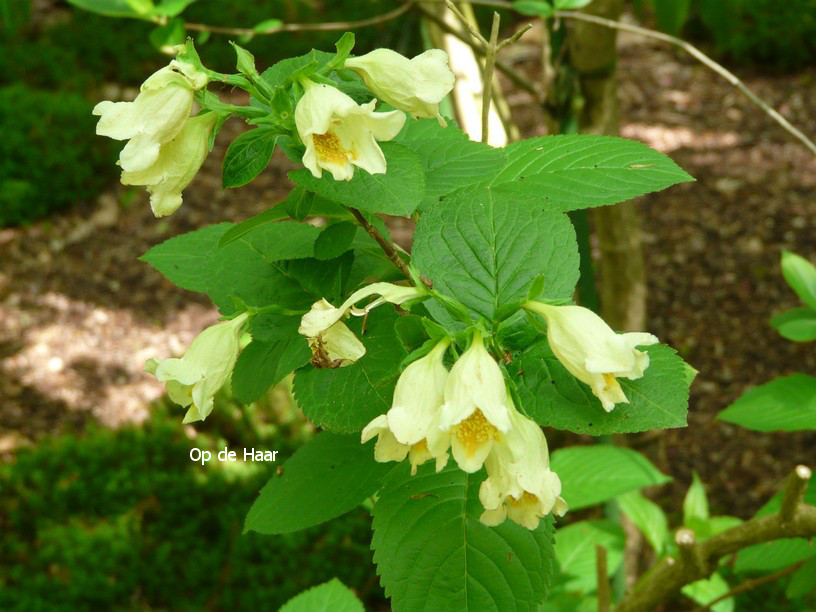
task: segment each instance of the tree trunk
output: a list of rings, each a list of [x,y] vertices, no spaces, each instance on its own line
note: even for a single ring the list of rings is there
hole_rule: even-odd
[[[645,329],[646,311],[646,295],[645,272],[638,212],[634,203],[628,202],[615,205],[600,207],[592,211],[600,249],[601,299],[601,314],[613,328],[625,331],[639,331]],[[619,114],[615,72],[617,55],[615,30],[584,22],[572,22],[568,36],[570,63],[578,75],[583,103],[580,113],[579,122],[581,132],[592,134],[618,135],[619,131]],[[622,9],[623,0],[594,0],[585,12],[617,20]]]

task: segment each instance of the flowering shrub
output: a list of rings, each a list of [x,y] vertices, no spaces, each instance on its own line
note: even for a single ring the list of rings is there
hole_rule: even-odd
[[[211,145],[225,119],[238,116],[254,127],[230,143],[223,166],[224,187],[246,185],[267,167],[276,146],[305,167],[289,173],[296,186],[284,202],[240,224],[214,224],[152,248],[143,258],[181,287],[208,294],[226,321],[202,333],[182,358],[149,364],[174,401],[188,408],[186,421],[206,419],[215,393],[230,375],[235,396],[249,404],[293,371],[297,404],[322,433],[298,450],[262,491],[247,517],[246,528],[264,533],[286,533],[323,523],[373,497],[373,547],[382,583],[396,608],[537,608],[544,599],[554,570],[554,516],[564,515],[570,503],[569,482],[553,472],[542,425],[597,435],[684,426],[692,370],[669,348],[647,333],[616,334],[595,314],[571,302],[579,271],[578,247],[567,211],[617,203],[691,178],[669,159],[639,143],[610,137],[553,136],[530,139],[499,149],[472,141],[439,114],[439,103],[455,84],[444,52],[435,49],[411,60],[385,49],[352,59],[353,35],[345,34],[333,54],[316,51],[279,62],[261,74],[249,52],[236,46],[238,75],[207,70],[188,41],[171,64],[150,77],[133,104],[100,103],[99,133],[128,141],[120,158],[124,182],[147,185],[156,216],[172,214],[203,159],[203,142]],[[391,242],[382,215],[411,216],[418,222],[410,255]],[[216,80],[250,92],[248,106],[224,104],[206,86]],[[323,228],[305,221],[312,216],[329,220]],[[195,118],[189,115],[192,100],[202,106]],[[250,338],[241,351],[241,332]]]

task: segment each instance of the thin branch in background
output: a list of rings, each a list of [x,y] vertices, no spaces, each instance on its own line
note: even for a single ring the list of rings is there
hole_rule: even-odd
[[[489,118],[490,108],[493,86],[493,75],[498,47],[498,38],[500,21],[500,17],[498,13],[494,11],[490,38],[487,47],[483,76],[482,110],[481,121],[481,139],[482,143],[488,143]]]
[[[559,18],[569,18],[593,23],[611,28],[638,34],[642,36],[670,43],[683,49],[713,71],[720,75],[746,95],[752,102],[772,118],[787,131],[801,142],[812,152],[816,155],[816,144],[778,112],[746,86],[738,77],[705,54],[693,45],[679,38],[653,30],[575,11],[559,11],[554,15]]]
[[[187,30],[207,32],[237,36],[269,35],[284,32],[317,31],[342,31],[377,25],[390,21],[408,12],[413,6],[416,0],[407,0],[405,3],[390,11],[373,17],[354,21],[315,23],[296,23],[286,24],[258,31],[252,28],[238,28],[215,26],[198,23],[184,23]]]
[[[605,547],[597,543],[595,548],[596,558],[596,565],[598,612],[610,612],[611,606],[611,588],[608,573],[608,566],[607,551]]]
[[[476,25],[469,20],[451,0],[444,0],[447,7],[457,18],[462,25],[464,25],[473,37],[486,48],[489,43],[483,36]]]
[[[737,586],[716,598],[704,606],[698,608],[693,612],[705,612],[712,609],[716,604],[742,593],[758,587],[764,584],[772,582],[793,573],[808,561],[802,560],[772,574],[756,578],[746,580]]]

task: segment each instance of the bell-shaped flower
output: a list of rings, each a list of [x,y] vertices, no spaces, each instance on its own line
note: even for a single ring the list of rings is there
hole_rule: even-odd
[[[133,102],[120,102],[102,101],[94,107],[93,114],[100,116],[96,130],[98,134],[117,140],[129,140],[120,154],[120,164],[123,170],[129,172],[141,172],[151,167],[159,157],[161,146],[173,140],[181,131],[190,115],[195,91],[207,85],[207,77],[188,64],[175,66],[171,65],[161,69],[152,75],[143,83],[139,94]]]
[[[166,389],[171,400],[189,409],[184,419],[184,423],[203,420],[212,412],[214,396],[230,377],[239,353],[243,324],[249,316],[246,312],[233,319],[211,326],[199,334],[192,343],[182,358],[171,358],[159,361],[150,360],[145,369],[156,376],[159,381],[166,383]]]
[[[326,368],[343,367],[352,364],[365,355],[365,347],[352,331],[341,320],[334,320],[328,327],[316,330],[314,334],[307,337],[309,345],[313,352],[312,364],[317,367]],[[330,303],[323,299],[314,304],[311,311],[315,316],[321,313],[336,310]]]
[[[378,416],[368,424],[361,434],[363,444],[377,434],[378,438],[375,448],[375,460],[380,461],[402,461],[407,455],[412,467],[412,474],[416,473],[417,466],[431,459],[435,459],[437,472],[446,465],[448,458],[446,437],[439,427],[439,420],[448,373],[443,364],[443,357],[450,343],[446,340],[437,344],[429,354],[408,365],[399,378],[394,391],[392,406],[386,414]]]
[[[471,473],[478,471],[501,433],[508,431],[511,425],[509,417],[507,393],[501,369],[485,347],[482,337],[477,330],[470,346],[454,364],[447,379],[439,428],[446,433],[453,456],[462,470]]]
[[[439,112],[439,104],[454,87],[455,77],[449,66],[447,53],[439,49],[431,49],[411,59],[389,49],[381,48],[359,57],[347,59],[344,66],[358,73],[372,93],[380,99],[396,108],[409,113],[415,118],[437,118],[444,127],[445,123]]]
[[[306,149],[302,161],[315,177],[320,178],[324,169],[330,172],[335,180],[352,180],[355,165],[372,174],[386,173],[386,158],[376,141],[391,141],[400,131],[405,121],[405,116],[401,111],[375,112],[376,100],[360,106],[349,96],[332,86],[304,81],[306,91],[297,104],[295,111],[295,121],[298,133]]]
[[[150,200],[152,211],[157,218],[169,215],[176,211],[182,203],[182,192],[196,176],[209,151],[209,139],[217,119],[216,113],[207,113],[189,119],[173,140],[161,145],[159,155],[152,165],[141,171],[123,171],[120,181],[126,185],[144,185],[151,195]]]
[[[642,377],[649,364],[649,355],[635,347],[655,344],[659,341],[653,334],[639,332],[616,334],[594,311],[575,305],[556,306],[530,301],[525,304],[525,308],[544,317],[547,322],[548,342],[554,354],[565,368],[579,380],[589,385],[593,393],[602,403],[604,410],[611,411],[617,403],[629,403],[617,378],[636,379]]]
[[[485,462],[488,478],[482,482],[479,493],[480,500],[485,510],[479,520],[490,526],[498,525],[507,518],[529,529],[536,529],[542,516],[552,513],[561,516],[568,510],[565,501],[560,497],[561,484],[557,475],[549,469],[549,457],[546,439],[541,429],[536,423],[519,413],[510,402],[511,429],[500,435]]]
[[[302,317],[299,329],[299,333],[310,338],[316,337],[346,316],[350,313],[359,316],[366,314],[375,307],[387,302],[398,305],[427,295],[428,291],[421,287],[402,286],[384,282],[378,282],[366,286],[356,291],[339,307],[334,307],[327,301],[323,299],[313,304],[311,310]],[[354,305],[361,300],[376,295],[380,296],[362,308],[355,308]]]

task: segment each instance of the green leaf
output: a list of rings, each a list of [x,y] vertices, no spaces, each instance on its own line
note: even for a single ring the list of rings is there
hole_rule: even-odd
[[[656,19],[659,29],[673,35],[678,35],[688,19],[691,6],[691,0],[653,0],[653,5]]]
[[[289,216],[295,220],[300,221],[304,220],[310,213],[315,202],[315,194],[300,188],[295,188],[281,205],[283,206]]]
[[[283,21],[279,19],[271,18],[260,22],[253,27],[253,31],[257,33],[267,33],[278,29],[283,25]]]
[[[562,483],[562,495],[572,511],[604,502],[626,492],[669,482],[671,478],[660,472],[647,458],[632,449],[607,445],[561,448],[551,455],[551,468],[559,477]]]
[[[816,551],[810,542],[802,538],[787,538],[754,545],[739,551],[733,568],[736,573],[759,573],[775,571],[816,555]]]
[[[150,12],[150,6],[147,11],[138,10],[127,0],[68,0],[69,4],[86,11],[110,17],[143,18],[145,14]]]
[[[322,230],[317,239],[314,246],[315,257],[320,260],[332,259],[341,255],[350,249],[359,228],[355,223],[348,221],[345,221],[329,225]]]
[[[234,225],[226,222],[209,226],[174,237],[148,250],[140,259],[148,263],[177,286],[190,291],[206,292],[208,287],[208,276],[206,262],[211,253],[216,250],[218,244],[222,237]]]
[[[286,59],[279,61],[262,73],[261,77],[272,87],[285,86],[289,85],[292,81],[300,76],[309,76],[309,74],[316,71],[334,58],[334,54],[313,50],[304,55]]]
[[[706,521],[709,517],[709,506],[705,488],[700,478],[698,473],[694,470],[692,483],[689,488],[684,499],[683,506],[683,525],[691,528],[693,521]]]
[[[553,7],[549,2],[532,0],[517,0],[512,3],[512,8],[522,15],[537,16],[543,18],[551,17],[554,11]]]
[[[265,169],[270,161],[280,134],[276,130],[260,127],[244,133],[237,137],[228,147],[222,166],[222,184],[225,189],[246,185]]]
[[[366,354],[356,363],[340,368],[304,368],[296,372],[294,382],[294,393],[298,404],[311,422],[320,427],[340,433],[358,432],[375,417],[386,412],[391,406],[394,387],[400,372],[399,367],[406,354],[395,337],[394,327],[398,317],[392,308],[385,306],[371,312],[367,319],[365,334],[361,335],[362,318],[356,318],[347,324],[360,337],[366,348]]]
[[[235,397],[242,403],[248,404],[256,401],[265,394],[270,387],[280,382],[287,374],[308,363],[312,356],[312,352],[303,336],[299,335],[295,328],[294,333],[270,342],[254,340],[243,349],[236,363],[232,377],[232,386]]]
[[[578,276],[578,251],[574,231],[566,216],[537,206],[533,201],[519,197],[500,188],[459,190],[421,217],[414,236],[413,263],[421,273],[432,280],[435,288],[465,305],[473,315],[494,319],[498,308],[525,299],[528,285],[545,270],[549,280],[542,288],[542,296],[550,299],[571,298]]]
[[[816,589],[816,581],[812,580],[816,572],[816,556],[808,561],[794,573],[786,589],[785,595],[790,599],[798,599],[812,592]]]
[[[636,490],[617,496],[617,502],[621,510],[642,533],[655,552],[659,555],[663,552],[669,541],[669,533],[668,520],[662,509],[656,504],[643,496]]]
[[[272,477],[261,491],[259,496],[252,506],[246,519],[245,530],[269,534],[279,534],[293,532],[326,522],[351,510],[376,492],[384,475],[393,468],[393,464],[377,463],[373,455],[373,443],[361,444],[359,435],[338,435],[328,432],[321,432],[311,441],[301,447],[283,466],[282,474]]]
[[[724,515],[722,516],[714,516],[707,519],[693,519],[686,526],[693,530],[699,541],[705,540],[742,523],[743,521],[736,517]]]
[[[561,570],[566,579],[563,587],[567,590],[587,593],[597,590],[596,560],[596,545],[600,545],[607,549],[608,572],[610,576],[616,572],[622,561],[625,542],[625,535],[620,525],[608,520],[590,520],[571,524],[558,530],[555,547],[555,551]]]
[[[493,181],[494,185],[509,183],[508,188],[518,193],[537,197],[541,204],[564,211],[612,204],[630,199],[636,196],[660,190],[677,183],[694,180],[668,157],[636,141],[604,136],[562,135],[535,138],[508,145],[505,150],[509,161],[507,166]]]
[[[307,590],[294,597],[281,607],[279,612],[364,612],[364,607],[355,594],[338,580],[335,578],[330,581]]]
[[[153,14],[168,17],[175,17],[185,10],[189,5],[193,4],[196,0],[163,0],[153,9]]]
[[[773,327],[785,338],[797,342],[810,342],[816,340],[816,310],[809,307],[802,307],[789,310],[773,317],[770,322]]]
[[[592,0],[554,0],[554,5],[556,10],[572,10],[576,9],[581,8],[588,5]]]
[[[546,341],[541,341],[528,349],[510,364],[509,369],[516,383],[524,411],[541,425],[592,435],[603,435],[617,433],[628,433],[685,426],[688,406],[688,392],[690,381],[686,376],[686,365],[673,349],[663,345],[643,347],[650,357],[650,364],[642,378],[636,380],[618,379],[630,403],[620,403],[610,412],[605,412],[600,403],[592,394],[588,386],[574,378],[557,360]]]
[[[328,172],[324,172],[321,179],[314,177],[308,169],[297,170],[289,173],[290,178],[297,184],[332,201],[373,213],[378,213],[401,216],[410,215],[418,206],[424,195],[424,177],[421,163],[418,156],[405,146],[390,142],[380,143],[388,165],[387,173],[381,174],[371,174],[359,168],[355,170],[354,177],[349,181],[335,181]]]
[[[816,309],[816,267],[807,260],[800,256],[788,251],[783,251],[781,264],[783,275],[789,285],[806,305],[812,308]]]
[[[685,586],[681,589],[682,593],[700,605],[705,606],[719,597],[729,592],[730,587],[721,574],[715,572],[707,579],[699,580]],[[733,612],[734,608],[734,599],[730,597],[716,604],[710,608],[713,612]]]
[[[355,35],[351,32],[345,32],[337,42],[335,45],[337,52],[334,58],[326,65],[326,70],[331,70],[341,66],[349,56],[355,44]]]
[[[776,431],[804,431],[816,429],[816,378],[800,373],[778,378],[748,391],[718,415],[718,419],[757,431],[765,432]]]
[[[423,212],[439,202],[439,198],[460,188],[477,184],[487,184],[499,173],[506,164],[507,159],[503,149],[492,147],[486,144],[461,138],[456,132],[440,131],[445,137],[414,139],[404,143],[420,156],[425,174],[425,196],[418,208]]]
[[[387,596],[391,598],[394,609],[409,612],[424,610],[497,610],[536,611],[544,600],[553,572],[552,526],[549,519],[543,520],[537,529],[531,531],[507,521],[492,529],[478,521],[483,509],[478,499],[478,490],[485,473],[467,474],[450,461],[448,466],[437,474],[429,463],[422,466],[415,477],[409,476],[407,466],[403,465],[388,477],[373,510],[373,538],[374,558]]]

